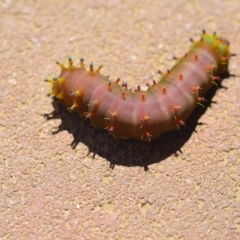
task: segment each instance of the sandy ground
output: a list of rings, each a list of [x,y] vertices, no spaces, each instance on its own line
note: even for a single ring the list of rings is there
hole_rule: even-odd
[[[240,2],[232,0],[221,2],[215,0],[205,1],[130,0],[48,1],[22,1],[0,0],[0,50],[1,54],[0,75],[0,182],[0,239],[150,239],[203,239],[234,240],[240,239],[240,85],[240,57],[232,58],[229,65],[230,76],[223,80],[221,89],[211,91],[207,97],[213,101],[207,108],[198,108],[182,130],[165,134],[149,144],[131,140],[123,140],[117,141],[110,137],[106,131],[92,128],[87,121],[79,120],[76,115],[66,113],[59,105],[52,106],[51,99],[45,96],[50,90],[50,85],[42,81],[45,77],[59,75],[59,68],[55,64],[56,60],[67,62],[67,57],[71,56],[76,63],[83,56],[87,63],[104,64],[103,73],[114,79],[120,76],[133,87],[159,77],[155,73],[160,69],[164,71],[174,65],[173,55],[180,56],[186,52],[190,46],[189,37],[198,39],[203,27],[209,32],[217,31],[223,36],[228,38],[233,52],[240,53],[239,43],[240,35]]]

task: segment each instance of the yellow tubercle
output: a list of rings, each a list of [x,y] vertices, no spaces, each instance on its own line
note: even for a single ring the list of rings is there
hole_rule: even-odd
[[[59,82],[57,83],[62,84],[64,82],[64,78],[54,77],[53,80],[53,85],[54,83],[55,82]]]
[[[95,71],[95,72],[100,73],[100,71],[103,67],[101,64]]]
[[[80,60],[80,68],[85,69],[84,59],[82,57]]]
[[[56,64],[60,66],[61,70],[65,70],[66,68],[63,64],[58,61],[56,61]]]
[[[69,67],[68,65],[68,70],[73,70],[77,68],[73,65],[73,63],[72,58],[70,57],[68,57]]]
[[[94,72],[93,63],[90,63],[90,67],[89,72],[93,73]]]
[[[79,106],[75,103],[70,107],[68,108],[69,112],[75,111],[73,110]]]
[[[58,99],[63,99],[63,95],[61,91],[56,97]]]
[[[74,96],[77,97],[81,95],[81,94],[80,90],[73,91],[73,89],[70,95],[70,96]]]
[[[44,82],[53,83],[53,79],[46,78],[45,77]]]

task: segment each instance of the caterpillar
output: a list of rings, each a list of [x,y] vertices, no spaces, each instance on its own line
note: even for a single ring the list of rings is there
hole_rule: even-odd
[[[228,67],[229,58],[235,55],[230,53],[229,46],[229,42],[215,33],[209,35],[203,30],[200,40],[195,42],[191,39],[192,45],[188,53],[178,59],[176,64],[172,68],[162,75],[158,82],[154,81],[147,91],[142,91],[139,85],[136,91],[129,90],[127,84],[119,85],[119,79],[112,81],[100,73],[102,66],[99,66],[95,71],[92,62],[88,71],[84,63],[84,59],[80,59],[80,67],[74,65],[70,56],[68,59],[69,64],[67,68],[61,62],[55,62],[60,66],[61,70],[59,77],[47,78],[44,81],[52,84],[52,91],[47,95],[63,103],[70,112],[76,111],[81,118],[90,119],[92,125],[105,129],[116,138],[120,138],[124,139],[133,138],[145,141],[150,141],[165,132],[177,129],[185,125],[186,120],[197,105],[203,105],[205,92],[218,83],[220,79],[219,75],[227,71]]]

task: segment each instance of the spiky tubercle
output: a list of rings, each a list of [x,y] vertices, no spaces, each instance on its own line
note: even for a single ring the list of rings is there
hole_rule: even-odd
[[[44,80],[52,84],[52,90],[51,95],[63,102],[70,112],[75,111],[82,117],[90,119],[92,125],[107,129],[110,134],[117,138],[135,138],[141,140],[148,141],[157,137],[164,132],[180,128],[181,126],[185,126],[185,121],[195,108],[197,104],[202,105],[204,93],[214,85],[219,79],[218,75],[226,71],[228,66],[229,58],[234,54],[230,54],[228,41],[219,37],[215,34],[206,34],[205,30],[199,42],[195,42],[191,39],[192,45],[188,53],[178,60],[175,66],[162,76],[159,82],[153,81],[153,85],[145,92],[138,87],[136,93],[127,89],[127,84],[119,85],[119,78],[115,81],[111,81],[100,73],[102,66],[98,67],[95,71],[92,62],[90,65],[90,70],[86,70],[83,59],[81,59],[79,67],[74,66],[71,58],[69,58],[69,66],[65,67],[62,63],[57,62],[61,69],[60,77]]]

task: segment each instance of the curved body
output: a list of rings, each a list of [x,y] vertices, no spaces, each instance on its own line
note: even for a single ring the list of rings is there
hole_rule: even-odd
[[[161,77],[160,81],[155,83],[146,91],[141,91],[140,88],[135,92],[128,90],[126,86],[122,87],[117,82],[111,82],[104,76],[100,72],[101,66],[95,72],[90,64],[90,70],[86,70],[83,61],[80,62],[80,67],[73,66],[72,60],[69,58],[69,67],[65,67],[59,63],[61,70],[59,77],[45,80],[52,83],[52,95],[56,98],[61,100],[70,111],[77,111],[81,117],[89,118],[93,126],[107,129],[115,138],[133,138],[148,141],[157,137],[164,132],[176,129],[183,125],[198,103],[204,101],[203,95],[209,89],[219,80],[218,75],[227,70],[228,60],[231,55],[229,51],[229,45],[227,41],[216,36],[215,34],[211,35],[204,32],[200,40],[194,43],[187,54],[178,60],[175,66]]]

